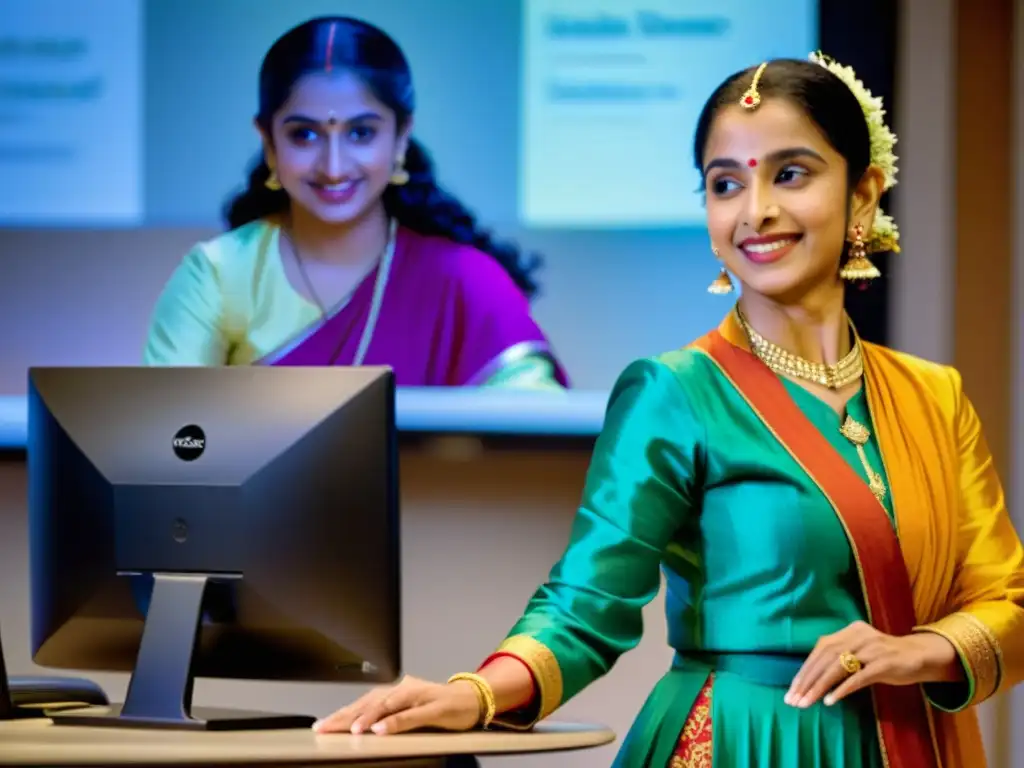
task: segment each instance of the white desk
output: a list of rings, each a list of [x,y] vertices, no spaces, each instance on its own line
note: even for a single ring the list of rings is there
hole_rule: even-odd
[[[277,766],[338,766],[342,768],[440,768],[448,758],[459,755],[482,756],[577,750],[603,746],[615,740],[613,732],[602,726],[555,722],[541,723],[531,734],[490,731],[453,734],[439,733],[384,736],[318,735],[309,730],[229,732],[201,732],[53,726],[47,718],[0,722],[0,765],[41,766],[76,768],[83,766]]]

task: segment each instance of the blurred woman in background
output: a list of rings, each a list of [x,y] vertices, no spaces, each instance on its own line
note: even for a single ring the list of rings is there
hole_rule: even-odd
[[[568,385],[567,377],[530,311],[538,259],[525,259],[515,246],[495,241],[460,202],[438,186],[428,152],[412,137],[415,97],[409,64],[397,44],[381,30],[351,17],[328,17],[309,20],[283,35],[267,52],[259,74],[259,110],[255,120],[264,148],[246,189],[227,205],[228,233],[194,246],[171,277],[157,303],[143,357],[148,365],[391,365],[400,386],[461,386],[490,385],[558,389]]]

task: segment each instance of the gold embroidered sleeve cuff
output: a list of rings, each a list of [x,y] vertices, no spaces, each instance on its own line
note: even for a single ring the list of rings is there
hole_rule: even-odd
[[[526,665],[532,673],[537,690],[536,701],[526,710],[499,714],[492,722],[492,727],[501,727],[517,730],[527,730],[553,713],[562,704],[563,688],[562,673],[554,653],[546,646],[529,635],[515,635],[506,639],[495,652],[513,656]]]
[[[932,704],[943,711],[956,712],[985,700],[998,690],[1002,672],[1001,656],[998,642],[991,630],[979,619],[967,612],[956,612],[936,622],[914,628],[919,632],[932,632],[945,638],[955,647],[968,682],[952,684],[947,683],[929,684],[925,686],[925,692]]]

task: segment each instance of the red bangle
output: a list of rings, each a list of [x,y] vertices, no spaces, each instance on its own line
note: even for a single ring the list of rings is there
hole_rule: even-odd
[[[531,685],[529,696],[521,705],[517,705],[514,709],[523,709],[533,704],[538,694],[538,687],[532,671],[530,668],[522,659],[515,655],[507,652],[499,651],[488,657],[480,666],[477,671],[479,673],[499,658],[508,658],[514,660],[520,664],[526,669],[530,676]]]

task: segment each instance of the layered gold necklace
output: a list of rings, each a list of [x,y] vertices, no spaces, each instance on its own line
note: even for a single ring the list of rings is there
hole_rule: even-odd
[[[807,381],[824,386],[832,390],[838,390],[854,382],[862,376],[864,372],[862,350],[857,334],[853,332],[854,342],[849,353],[835,364],[816,363],[791,353],[760,335],[749,323],[737,306],[736,314],[754,355],[776,374]],[[848,415],[840,428],[840,433],[854,445],[868,480],[869,488],[881,504],[884,500],[887,490],[882,476],[872,468],[864,448],[871,436],[867,427]]]
[[[833,390],[838,390],[858,380],[863,374],[863,359],[859,341],[854,333],[854,342],[849,352],[835,364],[818,363],[807,360],[786,350],[761,336],[749,323],[737,306],[736,315],[755,355],[775,373],[815,383]]]

